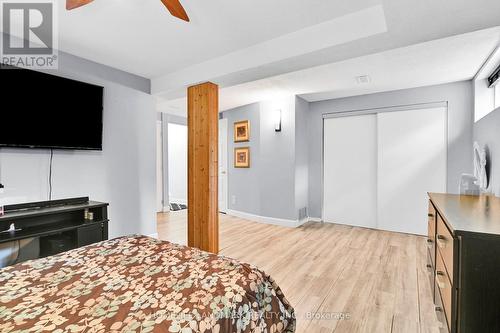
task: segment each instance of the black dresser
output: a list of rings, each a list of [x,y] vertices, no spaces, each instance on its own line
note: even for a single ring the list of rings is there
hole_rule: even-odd
[[[472,333],[500,332],[500,198],[489,196],[466,196],[430,193],[428,220],[428,264],[438,318],[442,321],[444,330],[449,332]]]
[[[33,259],[48,256],[108,239],[108,222],[107,203],[91,201],[87,197],[48,201],[5,206],[5,215],[0,216],[0,244],[5,243],[18,244],[18,257],[16,263],[29,259]],[[8,232],[9,228],[14,230]]]

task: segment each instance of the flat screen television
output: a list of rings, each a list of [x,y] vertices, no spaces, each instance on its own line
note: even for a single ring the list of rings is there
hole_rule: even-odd
[[[5,68],[3,65],[0,71],[0,147],[44,148],[53,149],[102,150],[103,114],[103,87],[31,70],[16,68]]]

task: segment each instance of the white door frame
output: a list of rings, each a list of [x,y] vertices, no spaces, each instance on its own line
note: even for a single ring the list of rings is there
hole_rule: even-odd
[[[321,221],[324,222],[324,150],[324,125],[325,119],[332,118],[341,117],[345,117],[361,115],[372,114],[376,114],[384,112],[394,112],[399,111],[412,110],[424,108],[435,108],[444,107],[448,110],[448,101],[441,101],[443,102],[422,103],[405,105],[374,108],[365,109],[349,110],[337,112],[323,113],[322,118],[322,131],[321,154]],[[449,144],[449,138],[448,136],[446,151],[447,155],[449,154],[448,150]]]
[[[157,212],[164,212],[164,172],[163,167],[164,169],[163,160],[163,124],[162,120],[157,120],[156,125],[156,141],[157,145],[156,150],[156,177],[157,175],[156,186],[157,202],[156,204],[157,208]]]
[[[222,138],[219,143],[219,150],[222,145],[222,152],[218,153],[225,156],[224,161],[221,166],[219,161],[218,169],[219,173],[219,182],[220,182],[221,174],[222,171],[224,173],[222,177],[225,177],[225,182],[222,184],[224,196],[222,198],[222,205],[219,201],[219,211],[226,214],[228,207],[228,179],[229,181],[228,172],[228,119],[224,118],[219,120],[219,138]]]

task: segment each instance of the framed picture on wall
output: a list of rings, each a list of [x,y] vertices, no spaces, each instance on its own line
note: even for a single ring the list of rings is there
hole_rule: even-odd
[[[248,147],[239,147],[234,149],[234,167],[237,168],[249,168],[250,166],[250,148]]]
[[[236,122],[234,124],[234,142],[246,142],[250,140],[250,124],[248,120],[244,120],[246,121],[242,121]]]

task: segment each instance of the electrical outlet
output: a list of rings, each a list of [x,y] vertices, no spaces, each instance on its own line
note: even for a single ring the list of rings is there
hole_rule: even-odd
[[[231,202],[234,206],[236,203],[236,197],[237,196],[233,195],[231,197]]]

